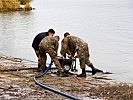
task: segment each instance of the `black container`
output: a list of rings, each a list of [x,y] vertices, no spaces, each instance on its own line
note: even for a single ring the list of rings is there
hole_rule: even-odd
[[[62,68],[64,69],[64,71],[68,72],[73,66],[73,59],[65,59],[67,58],[64,59],[60,58],[58,59],[60,63]]]

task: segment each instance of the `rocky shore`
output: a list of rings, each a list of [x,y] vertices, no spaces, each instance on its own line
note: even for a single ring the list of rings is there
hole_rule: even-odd
[[[17,58],[12,57],[1,54],[0,55],[0,100],[45,100],[43,99],[50,100],[69,100],[69,99],[60,95],[54,93],[47,90],[43,89],[36,85],[33,79],[33,76],[39,74],[36,70],[36,66],[31,64],[28,64],[24,63],[23,59]],[[88,74],[86,78],[79,78],[75,76],[77,75],[71,75],[68,77],[59,77],[48,72],[46,75],[38,79],[39,82],[48,86],[79,98],[81,98],[81,100],[133,100],[133,86],[132,84],[122,83],[113,82],[109,80],[101,79],[97,79]],[[11,70],[11,69],[15,69],[16,70]]]

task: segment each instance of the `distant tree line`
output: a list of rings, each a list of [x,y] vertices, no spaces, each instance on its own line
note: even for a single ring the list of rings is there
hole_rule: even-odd
[[[33,0],[17,0],[21,2],[20,3],[21,5],[25,5],[27,3],[31,2]]]
[[[0,0],[0,11],[10,11],[23,10],[32,10],[32,6],[31,8],[30,3],[32,0]],[[23,8],[19,5],[24,5],[24,7]]]

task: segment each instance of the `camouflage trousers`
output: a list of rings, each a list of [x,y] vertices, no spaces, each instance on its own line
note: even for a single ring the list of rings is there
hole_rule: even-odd
[[[38,49],[38,52],[36,49],[35,51],[36,55],[38,58],[38,69],[40,69],[44,70],[46,67],[46,63],[47,57],[45,53],[44,54],[42,58]],[[43,67],[41,67],[41,66],[43,62]]]
[[[39,48],[39,57],[38,62],[40,65],[42,70],[44,70],[46,66],[46,53],[48,53],[51,58],[54,62],[55,66],[56,66],[58,71],[61,72],[63,72],[64,71],[60,64],[58,59],[57,56],[57,52],[52,48],[45,48],[47,49],[43,48]]]
[[[40,51],[39,49],[38,61],[38,65],[41,70],[44,70],[46,67],[46,63],[47,57],[45,52],[40,52]]]
[[[83,46],[77,50],[77,54],[79,59],[80,65],[81,70],[82,69],[85,68],[85,65],[89,66],[91,63],[89,59],[90,54],[89,56],[89,50],[88,45],[85,45]]]

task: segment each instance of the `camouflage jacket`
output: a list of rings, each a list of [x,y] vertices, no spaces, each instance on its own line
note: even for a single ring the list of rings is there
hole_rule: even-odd
[[[52,48],[57,52],[59,43],[58,42],[55,38],[51,36],[46,36],[48,37],[43,38],[40,43],[39,46],[40,47],[45,49]]]
[[[85,47],[84,46],[88,45],[86,42],[79,38],[78,37],[69,35],[70,36],[65,37],[62,42],[61,51],[60,50],[61,55],[65,55],[69,50],[69,53],[73,56],[72,52],[73,53],[75,54],[76,51],[81,49]]]

